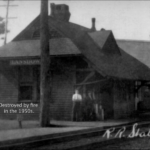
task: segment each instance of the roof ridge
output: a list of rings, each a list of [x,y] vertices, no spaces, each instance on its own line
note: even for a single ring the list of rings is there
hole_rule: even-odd
[[[75,25],[83,28],[87,30],[90,30],[90,28],[80,25],[76,23],[72,22],[68,21],[70,22],[65,22],[66,23]],[[53,19],[56,20],[57,20],[57,19],[51,16],[48,16],[48,17]],[[64,21],[59,20],[59,22],[64,22]]]
[[[128,41],[133,42],[141,42],[150,43],[150,41],[142,40],[129,39],[116,39],[116,41],[123,41],[130,42]]]
[[[68,22],[70,23],[84,28],[88,30],[90,30],[90,28],[77,24],[73,22]]]

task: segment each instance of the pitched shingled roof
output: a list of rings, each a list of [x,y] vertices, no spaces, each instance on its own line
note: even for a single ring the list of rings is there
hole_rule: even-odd
[[[4,46],[3,45],[0,49],[0,58],[9,58],[26,57],[34,57],[38,56],[39,58],[41,50],[40,49],[40,43],[39,39],[37,40],[29,40],[13,41]],[[49,40],[50,44],[50,55],[54,56],[63,55],[76,55],[81,54],[81,53],[76,46],[70,39],[66,38],[58,38],[56,39],[51,39]]]
[[[143,41],[127,40],[117,40],[117,44],[125,51],[132,56],[136,58],[146,65],[150,68],[150,42],[148,41]]]
[[[74,28],[69,24],[65,22],[55,21],[56,20],[52,17],[49,21],[50,24],[54,26],[58,30],[69,38],[73,41],[84,56],[92,63],[94,68],[100,73],[103,75],[108,76],[119,78],[129,79],[140,80],[150,80],[150,69],[146,66],[131,56],[126,53],[122,50],[119,51],[121,55],[117,54],[113,55],[109,55],[103,51],[100,47],[98,42],[94,42],[96,41],[85,31],[81,31],[75,28]],[[102,38],[100,35],[99,38],[97,37],[98,39]],[[100,32],[102,31],[97,31]]]
[[[51,51],[51,55],[64,55],[73,54],[77,55],[82,54],[92,65],[99,73],[105,76],[119,78],[135,80],[150,80],[150,69],[139,61],[128,54],[123,50],[118,47],[111,31],[98,31],[95,33],[93,33],[88,29],[72,23],[64,22],[56,20],[49,16],[49,26],[58,32],[62,37],[51,39],[51,46],[53,47]],[[36,25],[37,30],[40,22],[36,21],[33,21],[28,27],[11,42],[5,46],[0,48],[0,57],[15,57],[40,56],[40,44],[39,40],[33,40],[32,36],[33,25]],[[38,20],[38,16],[37,18],[35,20]]]
[[[12,41],[28,40],[39,39],[40,37],[40,15],[38,15],[23,31],[15,37]],[[81,31],[87,31],[91,30],[87,28],[74,23],[69,22],[69,23],[72,27],[77,29]],[[57,31],[55,30],[55,26],[52,26],[50,23],[49,25],[49,30],[53,30],[56,31],[58,35],[59,33],[59,37],[65,37],[62,33],[57,30]],[[39,32],[36,34],[38,34],[36,38],[34,35],[35,32]],[[53,17],[49,16],[49,20]],[[55,37],[53,38],[58,38],[56,37]]]

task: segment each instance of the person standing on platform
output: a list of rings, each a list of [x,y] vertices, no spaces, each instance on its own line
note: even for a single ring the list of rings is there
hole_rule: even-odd
[[[88,91],[87,104],[88,106],[87,111],[88,117],[88,121],[96,121],[96,116],[95,111],[94,102],[95,102],[92,96],[92,92],[90,91]]]
[[[94,104],[95,116],[96,114],[95,118],[96,116],[96,121],[99,120],[99,115],[98,108],[97,95],[95,92],[94,88],[92,92],[92,97]]]
[[[75,95],[74,93],[72,97],[73,105],[73,115],[72,120],[75,121],[80,121],[81,118],[80,114],[81,116],[81,107],[82,97],[80,93],[79,95],[79,92],[76,88],[75,93]]]
[[[87,115],[86,106],[86,97],[87,97],[85,92],[84,91],[82,98],[81,112],[81,119],[82,121],[86,121],[87,120],[87,116],[86,113]]]
[[[104,121],[104,110],[101,104],[100,103],[99,108],[100,120],[103,121]]]

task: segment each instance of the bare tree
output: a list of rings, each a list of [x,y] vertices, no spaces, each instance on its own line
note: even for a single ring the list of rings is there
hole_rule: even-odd
[[[6,24],[3,17],[0,16],[0,34],[4,34],[5,32],[5,26]],[[9,30],[6,31],[9,32]]]
[[[3,38],[4,40],[4,46],[7,42],[7,33],[10,31],[6,28],[8,28],[8,20],[11,19],[16,19],[16,17],[10,17],[12,18],[8,17],[9,15],[9,7],[15,6],[19,6],[17,5],[10,5],[10,1],[15,1],[13,0],[2,0],[7,2],[7,4],[5,5],[0,5],[2,7],[6,7],[6,13],[5,22],[2,22],[4,18],[0,17],[0,34],[5,34],[5,38]]]
[[[45,127],[49,125],[50,123],[49,109],[51,108],[49,107],[50,101],[50,67],[50,63],[49,46],[49,36],[48,19],[48,0],[41,0],[41,12],[40,19],[41,17],[40,24],[40,33],[41,51],[41,69],[40,91],[40,125],[41,127]]]
[[[4,34],[5,32],[5,23],[4,20],[3,22],[4,18],[0,17],[0,34]]]

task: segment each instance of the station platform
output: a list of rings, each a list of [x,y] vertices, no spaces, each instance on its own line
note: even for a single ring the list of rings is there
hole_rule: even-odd
[[[13,126],[13,124],[17,125],[17,121],[13,121],[15,120],[11,121],[6,121],[14,127],[17,127],[15,128],[6,130],[0,130],[0,146],[17,143],[23,142],[27,142],[29,141],[42,139],[46,137],[50,137],[53,138],[63,136],[74,133],[80,133],[81,131],[92,130],[95,128],[103,129],[107,127],[117,126],[122,125],[131,124],[136,122],[136,120],[131,120],[113,121],[105,121],[87,122],[80,122],[62,121],[58,121],[52,120],[51,123],[52,124],[51,127],[43,128],[39,127],[37,121],[25,121],[22,123],[23,127],[24,128],[20,129],[16,126]],[[1,119],[0,123],[5,121],[3,121]]]
[[[138,119],[126,119],[124,120],[115,120],[99,121],[91,121],[85,122],[87,121],[82,122],[64,121],[59,121],[53,120],[52,119],[51,124],[55,126],[55,125],[57,126],[72,127],[98,127],[102,128],[107,127],[116,126],[130,123],[138,121]]]

